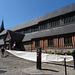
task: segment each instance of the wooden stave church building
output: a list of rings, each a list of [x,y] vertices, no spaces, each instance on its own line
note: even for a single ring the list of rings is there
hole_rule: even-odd
[[[75,3],[69,5],[58,9],[50,12],[44,15],[28,21],[18,25],[12,27],[7,29],[4,29],[4,27],[3,20],[0,28],[0,47],[2,47],[2,46],[6,48],[7,48],[8,45],[9,47],[9,49],[14,50],[22,50],[31,51],[35,50],[39,47],[40,47],[44,50],[51,49],[74,49],[75,47]]]

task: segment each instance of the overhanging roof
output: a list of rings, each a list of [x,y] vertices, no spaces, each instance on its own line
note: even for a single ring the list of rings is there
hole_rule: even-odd
[[[45,30],[41,31],[39,31],[32,33],[26,34],[23,40],[22,41],[22,42],[29,41],[32,39],[40,38],[50,36],[60,35],[63,34],[74,33],[75,31],[75,22],[74,24],[66,25],[67,26],[62,26],[58,27]]]
[[[44,15],[33,19],[20,24],[7,29],[7,30],[11,30],[14,31],[28,27],[35,25],[42,21],[55,17],[65,14],[70,12],[75,11],[75,3],[68,5],[64,7],[58,9],[50,12]],[[6,30],[4,30],[0,35],[4,35],[6,32]]]
[[[51,29],[43,30],[43,31],[37,31],[37,32],[29,33],[27,34],[25,36],[23,35],[23,37],[22,37],[22,34],[19,33],[17,32],[14,32],[14,31],[9,31],[10,32],[11,38],[15,40],[16,39],[16,40],[20,40],[21,38],[22,42],[25,42],[25,41],[31,41],[32,39],[36,39],[37,38],[47,37],[48,36],[62,35],[62,34],[75,33],[75,23],[72,24],[69,24],[69,25],[60,26],[61,27],[51,28]],[[3,44],[4,43],[3,40],[0,40],[0,44]],[[19,37],[17,38],[17,37]],[[14,38],[16,38],[14,39]],[[22,37],[22,38],[21,37]]]
[[[0,33],[0,37],[1,36],[6,34],[8,30],[6,29]]]
[[[8,30],[7,33],[7,34],[11,35],[10,36],[9,40],[22,41],[24,37],[24,35],[20,33]],[[7,37],[6,35],[5,39]]]
[[[64,7],[58,9],[50,12],[44,15],[33,19],[20,24],[12,27],[8,29],[11,30],[17,30],[21,29],[35,25],[42,21],[55,17],[65,14],[70,12],[75,11],[75,3],[68,5]]]

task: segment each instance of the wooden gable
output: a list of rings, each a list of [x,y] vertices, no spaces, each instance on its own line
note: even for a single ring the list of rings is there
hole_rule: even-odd
[[[9,33],[8,33],[5,39],[5,41],[9,41],[11,38]]]

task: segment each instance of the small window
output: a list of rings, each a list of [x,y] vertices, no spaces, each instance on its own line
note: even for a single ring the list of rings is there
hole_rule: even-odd
[[[74,17],[70,17],[70,22],[73,22],[74,21]]]
[[[24,30],[23,30],[20,32],[24,34]]]
[[[54,46],[53,38],[49,39],[48,40],[48,46]]]
[[[72,37],[65,37],[64,40],[64,45],[72,45]]]
[[[48,25],[46,24],[42,24],[44,25],[40,25],[40,30],[44,30],[48,28]]]
[[[73,15],[67,16],[64,18],[64,24],[71,23],[71,22],[75,22],[75,18],[74,13]]]
[[[35,32],[39,30],[39,27],[33,27],[31,30],[31,32]]]
[[[24,32],[25,34],[30,33],[30,29],[26,29]]]
[[[52,21],[51,23],[51,27],[56,27],[60,25],[60,20],[55,20],[57,21]]]
[[[36,41],[35,42],[35,47],[39,47],[40,45],[40,41],[38,40]]]

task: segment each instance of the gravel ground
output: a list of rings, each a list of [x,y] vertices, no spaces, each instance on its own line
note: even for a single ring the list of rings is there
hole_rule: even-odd
[[[6,57],[1,57],[1,51],[0,54],[0,75],[22,75],[22,70],[26,68],[31,67],[35,65],[35,63],[27,60],[16,57],[13,55],[9,54],[9,57],[7,54],[9,53],[6,53]],[[26,75],[26,74],[25,73],[25,75]]]
[[[65,70],[63,65],[64,63],[63,62],[57,63],[53,62],[49,63],[42,63],[42,69],[41,70],[37,70],[36,67],[36,63],[34,62],[23,59],[16,57],[13,55],[9,54],[9,57],[7,52],[6,54],[6,57],[2,58],[4,57],[1,57],[1,52],[0,54],[0,75],[65,75]],[[66,64],[68,65],[67,68],[67,75],[75,75],[75,70],[73,68],[73,61],[70,62]]]

